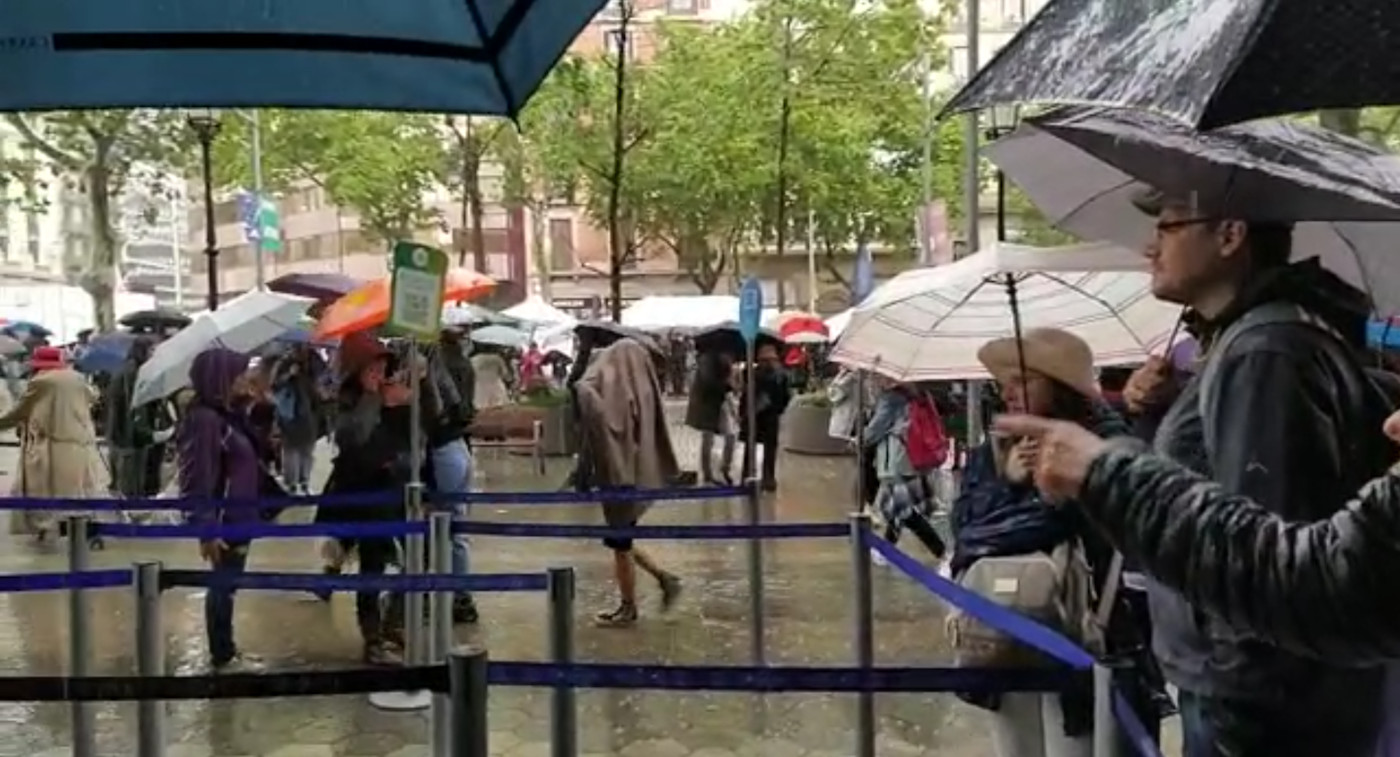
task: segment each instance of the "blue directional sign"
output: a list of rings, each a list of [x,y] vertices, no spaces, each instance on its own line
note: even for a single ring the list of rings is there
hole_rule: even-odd
[[[747,277],[742,284],[739,296],[740,303],[739,322],[740,331],[743,337],[749,344],[753,344],[759,332],[761,316],[763,307],[763,295],[761,285],[755,277]]]

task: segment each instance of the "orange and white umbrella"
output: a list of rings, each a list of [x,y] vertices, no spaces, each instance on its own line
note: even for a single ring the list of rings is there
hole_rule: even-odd
[[[312,337],[319,340],[338,338],[350,333],[379,327],[388,320],[391,304],[391,277],[385,276],[355,289],[329,305],[320,316]],[[444,302],[474,300],[489,294],[497,284],[491,277],[466,269],[454,268],[447,272],[443,298]]]

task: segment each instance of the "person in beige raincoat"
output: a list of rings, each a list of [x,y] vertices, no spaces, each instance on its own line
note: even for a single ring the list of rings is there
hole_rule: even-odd
[[[20,465],[15,474],[14,495],[29,498],[95,498],[106,496],[91,409],[97,395],[82,376],[67,365],[61,350],[54,347],[39,347],[30,358],[33,376],[13,407],[0,418],[0,431],[16,429],[21,437]],[[39,543],[47,542],[56,532],[60,510],[29,510],[13,513],[10,532],[33,534]]]
[[[664,412],[663,395],[653,351],[634,339],[625,338],[594,354],[586,370],[573,388],[578,408],[582,441],[576,485],[582,491],[594,489],[657,489],[675,485],[679,471]],[[647,553],[634,546],[631,538],[608,538],[603,541],[614,552],[614,569],[621,599],[618,608],[598,615],[599,624],[613,627],[634,625],[638,616],[636,605],[636,566],[640,566],[657,580],[661,590],[663,611],[672,608],[681,591],[680,579],[660,567]],[[603,502],[602,507],[607,526],[620,529],[635,527],[650,505],[640,501]]]

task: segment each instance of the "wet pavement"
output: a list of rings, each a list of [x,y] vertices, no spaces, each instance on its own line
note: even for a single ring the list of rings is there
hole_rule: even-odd
[[[659,617],[655,586],[643,586],[643,620],[632,630],[595,628],[590,615],[614,602],[608,553],[594,542],[477,537],[472,543],[474,572],[518,572],[572,565],[578,575],[576,642],[579,661],[667,664],[746,664],[748,655],[745,549],[741,542],[650,542],[654,557],[685,580],[685,595],[670,617]],[[767,695],[605,691],[578,692],[581,752],[632,757],[830,757],[853,754],[854,697],[847,695]],[[408,757],[428,754],[426,715],[379,712],[359,696],[172,703],[167,711],[168,756]],[[844,665],[853,662],[849,551],[845,540],[769,541],[766,551],[767,649],[771,664]],[[238,644],[276,670],[358,668],[359,648],[351,596],[341,595],[328,604],[296,593],[242,592],[235,608]],[[876,698],[881,757],[986,755],[992,752],[981,713],[949,695],[881,695]],[[933,666],[948,662],[940,602],[893,569],[875,569],[877,663]],[[67,670],[67,609],[63,593],[0,594],[0,674],[54,675]],[[851,508],[853,465],[849,459],[784,456],[779,465],[781,491],[764,503],[768,521],[842,521]],[[483,643],[494,659],[541,660],[545,653],[545,601],[542,594],[478,595],[483,620],[477,628],[458,626],[457,641]],[[498,687],[490,692],[491,753],[511,757],[548,755],[548,694],[546,690]],[[68,706],[0,703],[0,757],[68,755]],[[133,609],[130,589],[93,592],[95,675],[133,674]],[[169,673],[206,673],[201,592],[172,589],[162,600]],[[494,449],[478,455],[478,487],[488,490],[557,488],[569,470],[568,460],[550,460],[544,477],[523,457]],[[181,541],[111,542],[95,556],[94,567],[128,567],[135,559],[160,559],[169,567],[200,568],[196,545]],[[316,540],[267,540],[252,545],[250,570],[318,571]],[[735,523],[745,520],[738,500],[656,504],[647,519],[648,524]],[[135,705],[96,704],[99,754],[128,756],[135,753]],[[472,517],[492,520],[598,523],[596,505],[477,507]],[[18,536],[0,535],[0,573],[64,570],[62,550],[41,551]],[[692,461],[699,443],[688,430],[673,429],[679,454]],[[0,470],[13,471],[14,449],[0,449]],[[285,515],[283,521],[307,521],[309,512]],[[329,455],[322,452],[317,472],[326,475]]]

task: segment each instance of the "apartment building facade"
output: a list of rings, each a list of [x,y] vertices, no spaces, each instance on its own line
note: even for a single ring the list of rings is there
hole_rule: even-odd
[[[10,123],[0,119],[0,275],[13,274],[53,281],[75,279],[83,274],[91,237],[89,203],[77,183],[62,175],[36,151]],[[5,171],[5,164],[26,165],[26,170]]]

